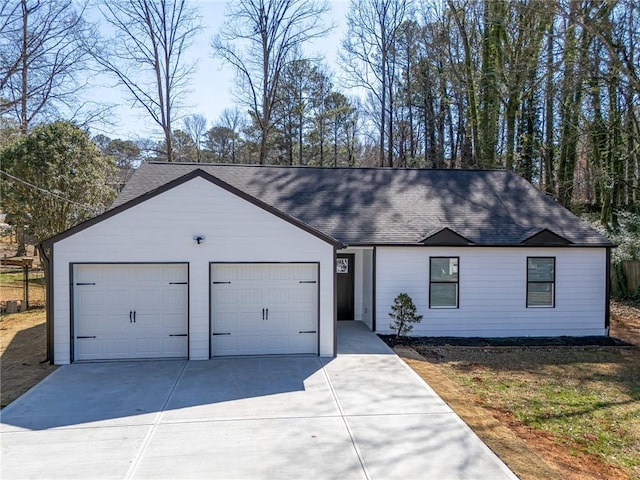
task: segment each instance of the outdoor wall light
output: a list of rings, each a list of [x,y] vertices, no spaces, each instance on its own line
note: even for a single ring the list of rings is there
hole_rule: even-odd
[[[205,237],[201,235],[197,235],[193,237],[193,239],[199,246],[205,239]]]

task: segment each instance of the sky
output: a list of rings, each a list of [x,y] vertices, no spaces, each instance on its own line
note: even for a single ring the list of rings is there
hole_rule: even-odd
[[[223,24],[225,17],[226,2],[222,0],[191,0],[191,4],[198,9],[202,18],[203,29],[195,38],[189,50],[188,61],[197,61],[197,68],[191,79],[189,92],[182,97],[183,106],[177,113],[179,115],[203,114],[208,119],[208,127],[212,126],[225,108],[233,107],[235,103],[232,92],[234,86],[235,72],[219,58],[214,58],[211,46],[211,40]],[[98,99],[105,103],[117,105],[108,116],[108,122],[92,124],[91,134],[104,134],[112,138],[132,139],[145,138],[160,139],[161,133],[150,118],[140,108],[132,107],[132,102],[123,87],[114,85],[110,78],[98,74],[93,80],[91,86],[86,93],[88,99]],[[314,57],[321,56],[331,71],[338,72],[339,68],[336,63],[338,49],[345,32],[346,17],[349,5],[349,0],[328,0],[329,11],[325,18],[325,24],[333,23],[335,27],[328,36],[313,42],[305,47],[305,53]],[[174,129],[182,128],[182,121],[178,120],[174,125]]]

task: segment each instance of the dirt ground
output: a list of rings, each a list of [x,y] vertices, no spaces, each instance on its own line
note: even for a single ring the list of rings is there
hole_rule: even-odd
[[[46,349],[45,312],[43,308],[39,308],[16,314],[1,315],[0,320],[0,408],[4,407],[28,390],[52,372],[56,367],[51,365],[47,362],[41,363],[46,357]]]
[[[573,480],[626,480],[637,477],[616,466],[607,463],[598,456],[578,451],[551,434],[522,424],[510,412],[493,405],[487,405],[477,399],[470,400],[469,390],[450,378],[451,371],[446,365],[450,351],[455,353],[456,360],[463,359],[471,365],[480,365],[488,356],[483,351],[491,348],[440,347],[436,346],[420,349],[427,357],[420,355],[410,346],[398,346],[396,351],[456,412],[522,480],[554,479]],[[612,302],[611,335],[637,347],[621,347],[629,355],[640,356],[640,304]],[[553,347],[549,347],[549,356],[553,359]],[[545,348],[540,348],[539,353],[543,356]],[[601,347],[605,349],[619,347]]]

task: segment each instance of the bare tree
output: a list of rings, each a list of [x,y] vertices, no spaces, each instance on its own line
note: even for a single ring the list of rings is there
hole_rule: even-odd
[[[207,119],[202,115],[197,114],[186,117],[183,122],[186,133],[191,137],[196,150],[196,159],[197,163],[201,163],[202,159],[202,144],[207,128]]]
[[[104,0],[99,8],[105,20],[114,29],[114,37],[103,42],[100,47],[91,49],[94,57],[101,67],[115,76],[120,84],[125,87],[137,106],[145,110],[164,133],[167,161],[173,161],[172,124],[175,111],[179,104],[179,98],[186,90],[189,77],[193,70],[193,65],[188,64],[185,59],[185,54],[200,26],[199,18],[196,10],[188,6],[186,0]]]
[[[231,163],[237,163],[238,140],[240,137],[240,132],[245,126],[245,117],[237,107],[229,108],[224,109],[218,122],[219,125],[228,129],[232,133],[230,145],[231,155]]]
[[[78,73],[85,68],[86,52],[78,46],[90,29],[83,19],[84,7],[82,3],[77,10],[74,0],[0,0],[0,114],[13,113],[20,124],[21,133],[25,134],[33,121],[42,116],[55,113],[58,108],[65,107],[77,109],[77,95],[81,88],[77,81]]]
[[[238,96],[241,102],[249,108],[260,133],[259,163],[265,164],[268,153],[268,139],[273,127],[273,112],[277,99],[280,76],[292,53],[309,40],[323,36],[330,30],[321,23],[321,17],[327,10],[326,3],[313,0],[239,0],[228,4],[227,19],[219,34],[212,41],[214,52],[236,69],[240,82],[240,90]]]
[[[393,130],[393,103],[395,94],[394,85],[397,67],[395,60],[396,41],[405,18],[407,7],[407,0],[352,0],[350,10],[347,18],[348,32],[342,44],[341,61],[343,68],[351,80],[353,86],[365,88],[377,101],[378,105],[376,109],[379,113],[379,166],[385,166],[385,145],[387,153],[387,164],[393,166],[392,152],[393,144],[391,137]]]

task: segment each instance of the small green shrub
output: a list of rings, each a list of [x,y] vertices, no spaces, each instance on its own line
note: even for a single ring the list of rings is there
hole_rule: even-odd
[[[401,293],[395,298],[389,315],[393,320],[390,324],[390,328],[396,332],[396,338],[409,332],[413,329],[413,324],[421,321],[424,316],[417,314],[417,309],[410,296],[405,293]]]

